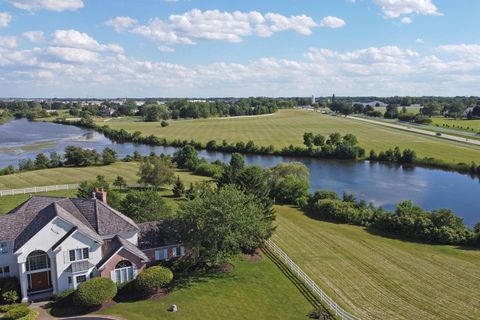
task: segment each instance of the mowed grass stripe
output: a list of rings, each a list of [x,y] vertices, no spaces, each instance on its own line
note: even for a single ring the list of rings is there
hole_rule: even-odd
[[[256,144],[264,146],[272,145],[279,149],[289,145],[299,146],[303,144],[303,133],[308,132],[320,133],[326,135],[335,132],[356,134],[361,146],[368,150],[373,149],[377,151],[381,151],[398,146],[402,149],[410,148],[415,150],[420,157],[432,157],[454,163],[463,162],[468,163],[480,160],[480,150],[458,143],[454,143],[435,138],[370,124],[340,117],[336,117],[298,110],[286,109],[267,117],[255,117],[235,119],[206,119],[171,121],[169,126],[162,128],[158,122],[153,123],[133,121],[115,121],[105,123],[115,129],[124,129],[130,132],[139,131],[146,135],[154,134],[168,139],[195,140],[205,143],[211,140],[215,140],[219,143],[224,139],[233,142],[253,140]]]
[[[311,219],[296,209],[285,207],[277,207],[278,216],[277,220],[278,228],[274,239],[300,267],[304,269],[315,281],[339,303],[363,319],[478,319],[480,315],[480,250],[464,250],[448,246],[434,246],[387,238],[370,234],[361,227],[334,224]]]
[[[97,166],[76,168],[68,167],[48,169],[38,170],[23,172],[11,175],[0,176],[0,190],[22,188],[63,184],[76,184],[85,181],[95,180],[97,175],[104,175],[107,181],[112,183],[117,176],[123,176],[129,184],[136,184],[138,180],[138,162],[118,162],[107,166]],[[197,176],[185,171],[177,170],[176,175],[178,175],[187,187],[191,183],[209,179],[206,177]]]

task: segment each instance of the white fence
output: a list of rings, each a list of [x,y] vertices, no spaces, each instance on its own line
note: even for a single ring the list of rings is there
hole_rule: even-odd
[[[299,279],[300,279],[319,297],[322,304],[328,307],[332,314],[337,318],[341,320],[360,320],[359,318],[352,315],[339,306],[335,301],[330,297],[296,264],[290,259],[290,257],[272,241],[268,240],[266,243],[268,248],[272,250],[281,260],[286,263],[291,270],[295,272]]]
[[[64,185],[54,185],[50,186],[32,187],[20,189],[0,190],[0,197],[3,196],[13,195],[24,194],[36,193],[52,191],[61,190],[63,190],[78,189],[79,185],[77,184],[66,184]]]

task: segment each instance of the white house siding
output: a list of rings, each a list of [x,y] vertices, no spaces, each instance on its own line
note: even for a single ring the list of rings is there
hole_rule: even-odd
[[[14,242],[12,241],[2,241],[2,243],[8,243],[8,253],[4,254],[0,254],[0,267],[8,266],[10,270],[10,276],[14,277],[18,277],[19,272],[18,267],[17,261],[15,256],[13,253]]]
[[[89,247],[91,257],[90,262],[94,265],[100,261],[101,257],[101,245],[96,243],[91,239],[83,235],[77,231],[64,240],[56,250],[52,252],[51,248],[71,230],[74,226],[60,218],[56,217],[44,227],[35,235],[16,253],[17,257],[17,261],[21,275],[19,278],[22,290],[22,297],[26,298],[28,287],[28,279],[25,265],[28,255],[34,251],[39,250],[47,252],[50,258],[51,268],[51,279],[53,287],[53,293],[57,293],[65,290],[69,288],[67,271],[65,271],[71,263],[64,258],[64,252],[70,249]]]

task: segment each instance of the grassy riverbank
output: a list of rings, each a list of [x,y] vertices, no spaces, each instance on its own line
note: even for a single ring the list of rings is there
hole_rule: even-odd
[[[119,120],[96,123],[100,125],[105,124],[114,129],[124,129],[130,132],[140,131],[144,135],[152,134],[172,140],[176,139],[195,140],[205,143],[213,139],[220,143],[223,139],[233,142],[253,140],[257,145],[264,146],[272,145],[278,149],[290,145],[299,146],[303,145],[303,133],[308,132],[320,133],[326,135],[333,132],[351,133],[357,136],[360,145],[367,150],[373,149],[377,151],[382,151],[397,146],[403,149],[409,148],[414,149],[419,157],[431,157],[448,162],[456,163],[461,162],[469,163],[480,159],[480,150],[474,147],[455,142],[443,141],[437,138],[425,136],[343,118],[290,109],[281,110],[270,116],[251,118],[229,118],[170,121],[169,127],[161,127],[159,122],[143,122],[128,120]]]
[[[326,291],[339,303],[363,319],[478,319],[480,315],[480,250],[470,249],[461,249],[450,246],[436,246],[389,238],[372,234],[360,227],[330,223],[312,219],[296,209],[288,207],[277,207],[277,232],[273,239]]]

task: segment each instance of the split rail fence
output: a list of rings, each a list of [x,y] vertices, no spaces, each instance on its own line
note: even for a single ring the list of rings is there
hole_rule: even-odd
[[[269,239],[266,243],[267,247],[290,268],[305,285],[315,294],[319,297],[321,302],[324,306],[328,307],[329,311],[338,319],[343,320],[360,320],[360,318],[354,316],[346,311],[341,307],[318,286],[286,253],[271,240]]]
[[[1,190],[0,191],[0,197],[3,196],[15,195],[22,194],[27,194],[45,192],[61,190],[63,190],[78,189],[79,185],[77,184],[66,184],[62,185],[55,185],[47,186],[33,187],[17,189]]]

